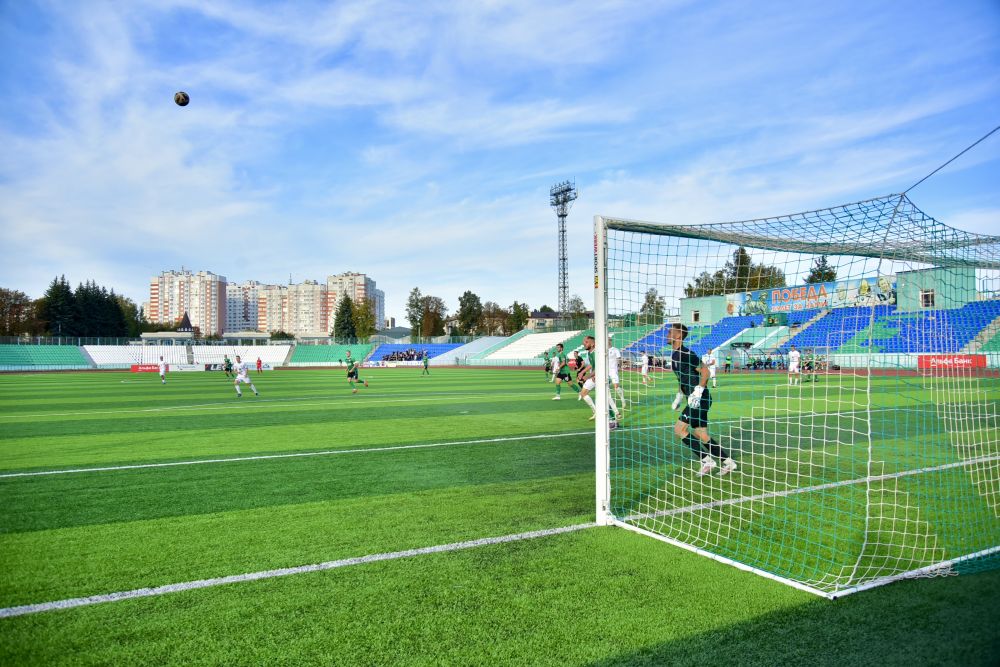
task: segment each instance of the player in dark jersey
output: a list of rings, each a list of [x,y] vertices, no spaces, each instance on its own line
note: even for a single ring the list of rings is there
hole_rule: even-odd
[[[555,383],[556,394],[552,400],[561,400],[561,384],[566,383],[573,389],[579,393],[580,389],[573,383],[571,372],[567,357],[565,353],[563,343],[556,344],[556,352],[554,360],[557,367]]]
[[[669,331],[668,340],[672,348],[671,367],[679,382],[680,387],[672,406],[676,410],[686,397],[687,404],[674,426],[674,433],[702,460],[698,476],[710,473],[717,465],[715,458],[722,460],[721,475],[727,475],[738,467],[729,454],[708,432],[708,414],[713,400],[708,387],[709,371],[696,353],[684,346],[683,342],[689,332],[684,324],[674,323]]]
[[[352,393],[358,393],[357,383],[359,380],[359,373],[360,363],[351,357],[351,350],[346,350],[347,376],[352,388]],[[368,387],[368,380],[363,380],[364,387]]]

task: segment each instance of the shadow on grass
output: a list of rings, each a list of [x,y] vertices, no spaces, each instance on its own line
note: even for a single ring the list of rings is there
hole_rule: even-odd
[[[724,630],[649,647],[642,650],[593,663],[597,665],[768,665],[904,665],[911,667],[926,665],[1000,666],[1000,570],[972,575],[897,583],[833,601],[818,599],[795,609],[773,613]]]

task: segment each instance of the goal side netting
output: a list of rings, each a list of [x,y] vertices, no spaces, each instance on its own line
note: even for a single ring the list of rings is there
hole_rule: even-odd
[[[597,426],[597,521],[625,527],[831,598],[903,578],[971,572],[1000,565],[1000,238],[956,231],[924,214],[904,195],[893,195],[818,211],[738,222],[702,225],[662,224],[595,216],[595,273],[598,389],[599,411],[609,416]]]

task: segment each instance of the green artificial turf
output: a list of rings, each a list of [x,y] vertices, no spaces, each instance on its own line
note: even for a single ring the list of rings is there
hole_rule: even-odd
[[[0,375],[0,474],[312,453],[318,455],[0,478],[0,607],[39,603],[581,524],[594,520],[594,449],[589,412],[568,389],[557,403],[541,372],[436,368],[428,378],[415,369],[363,371],[372,386],[352,396],[341,371],[273,372],[254,377],[262,396],[237,398],[222,374],[172,374],[164,387],[155,376],[120,373]],[[619,528],[596,527],[556,536],[0,619],[0,664],[930,664],[985,665],[997,663],[1000,572],[900,582],[832,602]],[[755,428],[744,421],[761,380],[746,376],[725,378],[728,386],[717,392],[719,429],[732,439]],[[810,529],[735,510],[719,514],[763,544]],[[676,384],[663,382],[635,408],[633,420],[649,423],[669,405]],[[678,443],[662,440],[677,459],[648,465],[647,482],[667,465],[675,475],[692,464]],[[810,395],[793,403],[796,412],[825,411],[829,403]],[[909,466],[907,439],[886,440],[886,451],[899,451],[899,466]],[[776,562],[794,572],[798,554],[793,548]],[[881,405],[891,408],[907,392],[886,390]],[[929,440],[925,450],[931,461],[948,460]],[[707,495],[720,499],[733,492],[716,484]],[[825,549],[840,537],[816,541]],[[931,510],[919,521],[939,521]]]

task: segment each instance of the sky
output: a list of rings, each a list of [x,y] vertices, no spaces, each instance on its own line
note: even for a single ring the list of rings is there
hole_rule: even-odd
[[[151,276],[182,267],[225,275],[229,281],[298,282],[352,270],[368,274],[386,294],[386,313],[405,325],[405,299],[412,288],[443,298],[453,313],[466,289],[502,305],[557,306],[557,220],[547,196],[553,183],[575,180],[579,195],[568,217],[569,291],[593,306],[593,215],[682,223],[709,223],[795,213],[903,191],[1000,123],[1000,2],[993,0],[822,3],[673,1],[286,2],[135,0],[129,2],[0,0],[0,78],[7,101],[0,110],[0,286],[39,297],[56,275],[76,284],[90,279],[143,303]],[[1000,234],[1000,136],[1000,131],[908,194],[923,211],[946,224],[972,232]],[[188,91],[192,102],[182,109],[172,102],[175,90]]]

